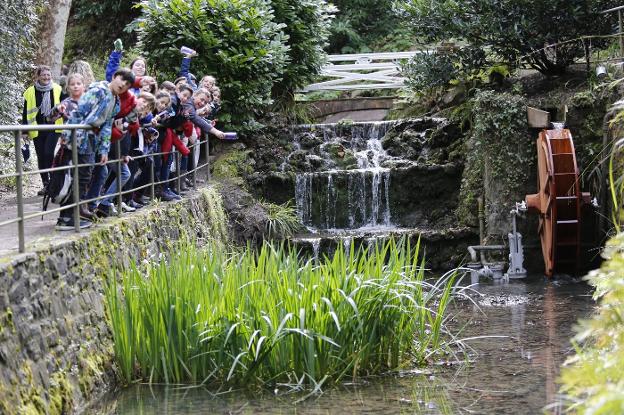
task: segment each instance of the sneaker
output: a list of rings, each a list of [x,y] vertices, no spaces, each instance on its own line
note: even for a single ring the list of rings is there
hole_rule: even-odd
[[[55,229],[61,231],[67,231],[74,230],[74,220],[71,216],[70,218],[64,217],[59,217],[56,224]],[[92,223],[86,220],[80,220],[79,225],[80,229],[85,229],[91,227]]]
[[[151,201],[151,199],[147,196],[143,195],[138,199],[140,200],[134,200],[137,202],[143,204],[141,205],[146,205],[150,203]]]
[[[122,202],[121,207],[122,205],[122,212],[132,212],[136,211],[136,208],[133,207],[128,205],[126,202]]]
[[[180,184],[180,192],[183,192],[188,191],[188,187],[185,182],[186,181],[181,181]]]
[[[135,209],[140,209],[144,207],[144,205],[143,204],[138,202],[134,200],[131,200],[126,204],[130,207]]]
[[[106,205],[100,204],[96,210],[95,213],[98,217],[105,218],[113,216],[117,216],[118,212],[113,205]]]
[[[160,200],[167,202],[175,200],[177,200],[174,196],[169,193],[170,192],[163,191],[159,196]]]
[[[185,178],[184,182],[188,188],[189,186],[190,188],[195,187],[192,180],[188,178]]]
[[[164,193],[169,195],[169,196],[173,198],[173,200],[182,200],[182,197],[170,189],[166,189]]]
[[[79,209],[80,213],[80,217],[87,220],[92,221],[96,218],[95,217],[94,213],[87,208],[87,206],[81,205]]]

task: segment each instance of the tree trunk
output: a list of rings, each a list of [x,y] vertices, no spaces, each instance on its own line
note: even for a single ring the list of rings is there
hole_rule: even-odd
[[[40,23],[40,29],[38,33],[39,46],[35,62],[39,64],[47,65],[51,67],[53,79],[58,79],[61,73],[62,58],[64,49],[65,36],[72,0],[49,0],[46,10],[43,12]]]

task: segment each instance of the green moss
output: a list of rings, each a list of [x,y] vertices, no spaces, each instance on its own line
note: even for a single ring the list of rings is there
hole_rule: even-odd
[[[104,365],[110,360],[111,356],[99,353],[94,353],[82,348],[79,355],[79,367],[78,384],[83,395],[88,399],[90,396],[94,385],[97,380],[100,379],[104,372]]]
[[[219,178],[224,178],[232,180],[239,185],[243,185],[244,183],[243,176],[253,173],[253,169],[249,162],[249,156],[251,152],[250,150],[232,150],[218,158],[214,164],[213,171],[213,176]]]
[[[48,415],[59,415],[72,412],[73,397],[71,384],[68,380],[65,372],[58,372],[51,376],[49,394],[49,408]]]
[[[11,308],[7,307],[4,313],[0,315],[0,333],[4,332],[5,327],[10,329],[11,333],[15,333],[15,328],[13,320],[13,313]]]

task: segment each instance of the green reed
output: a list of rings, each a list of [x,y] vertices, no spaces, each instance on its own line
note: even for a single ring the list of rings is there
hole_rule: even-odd
[[[228,253],[223,247],[215,246],[202,250],[189,246],[169,261],[153,265],[145,271],[134,268],[123,274],[120,283],[113,277],[107,288],[108,313],[114,336],[116,357],[123,378],[127,383],[138,379],[149,382],[223,384],[242,386],[259,386],[280,383],[314,384],[381,373],[408,364],[424,364],[426,358],[442,344],[442,323],[454,280],[453,275],[432,286],[424,280],[424,262],[418,257],[418,245],[412,248],[408,240],[391,241],[370,250],[338,249],[334,255],[317,263],[300,259],[296,252],[283,246],[264,245],[258,252],[248,249],[239,253]]]

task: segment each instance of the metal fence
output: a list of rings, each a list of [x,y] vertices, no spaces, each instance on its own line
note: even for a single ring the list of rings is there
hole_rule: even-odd
[[[0,125],[0,133],[13,133],[15,146],[15,173],[0,175],[0,179],[9,179],[14,178],[16,183],[17,209],[17,217],[12,219],[0,222],[0,227],[16,223],[18,232],[19,253],[25,252],[25,237],[24,224],[26,220],[56,213],[73,208],[74,231],[80,233],[80,206],[116,196],[117,202],[117,215],[122,216],[122,210],[123,195],[149,188],[151,200],[155,199],[155,186],[173,182],[179,194],[181,186],[181,179],[189,176],[195,187],[197,178],[195,173],[205,169],[207,180],[210,176],[209,153],[209,140],[205,135],[203,142],[199,136],[196,142],[188,147],[191,152],[189,158],[196,151],[200,151],[200,147],[203,143],[205,147],[205,162],[181,174],[180,169],[180,155],[177,151],[153,153],[132,157],[133,160],[139,160],[150,157],[168,155],[174,157],[173,162],[176,167],[176,177],[165,181],[155,181],[154,163],[149,170],[150,178],[149,183],[144,185],[123,191],[120,171],[124,162],[121,157],[121,140],[114,143],[120,158],[108,161],[105,165],[116,165],[117,171],[116,177],[117,185],[117,193],[103,195],[90,199],[80,201],[79,186],[79,171],[81,167],[95,166],[101,164],[97,162],[84,164],[78,164],[78,153],[72,149],[77,148],[76,130],[92,130],[90,125],[67,125],[37,125],[33,126],[19,125]],[[20,150],[22,146],[22,133],[33,131],[44,131],[71,130],[72,165],[24,171],[22,156]],[[73,203],[56,208],[26,215],[24,213],[24,176],[67,170],[72,170],[72,189]]]

